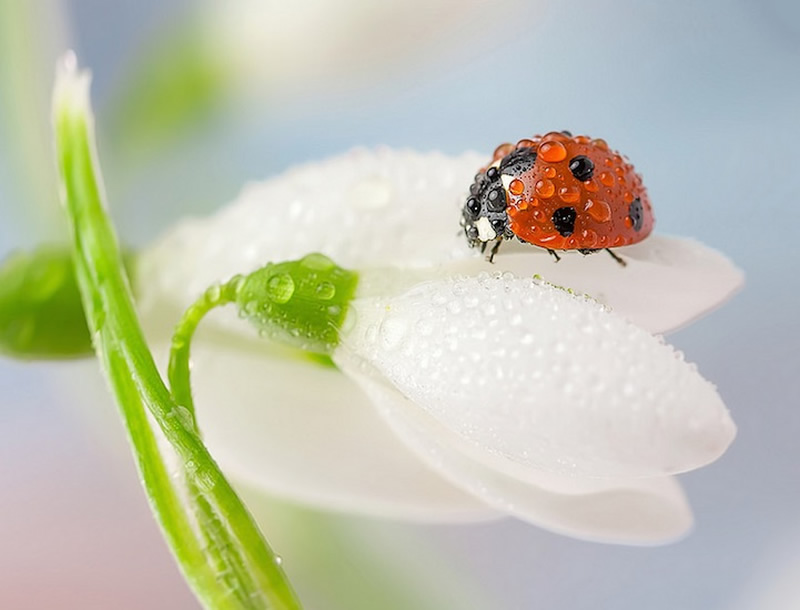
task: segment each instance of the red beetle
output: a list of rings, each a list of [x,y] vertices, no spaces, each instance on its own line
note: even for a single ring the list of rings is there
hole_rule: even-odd
[[[476,175],[463,209],[461,222],[470,247],[480,247],[484,252],[490,241],[494,243],[488,260],[492,260],[503,240],[517,237],[520,241],[545,248],[559,260],[556,250],[576,250],[586,255],[605,248],[621,265],[626,263],[609,249],[637,243],[649,235],[654,225],[652,208],[641,178],[621,155],[610,149],[604,140],[572,135],[564,130],[521,140],[515,144],[503,144],[495,150],[492,163]]]

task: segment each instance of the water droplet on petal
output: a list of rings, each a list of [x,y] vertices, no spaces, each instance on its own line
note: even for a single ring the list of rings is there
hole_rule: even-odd
[[[379,331],[379,336],[382,347],[388,350],[394,350],[402,343],[406,335],[407,330],[407,326],[405,321],[395,318],[386,318],[380,325]]]

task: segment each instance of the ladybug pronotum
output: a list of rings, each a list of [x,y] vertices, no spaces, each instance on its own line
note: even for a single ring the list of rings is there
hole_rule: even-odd
[[[476,175],[463,208],[461,223],[470,247],[481,247],[482,252],[494,241],[489,260],[493,259],[502,241],[513,238],[546,249],[559,261],[558,250],[576,250],[586,255],[605,249],[622,265],[626,263],[609,249],[637,243],[649,235],[654,225],[652,208],[641,178],[621,155],[610,149],[604,140],[572,135],[564,130],[521,140],[515,144],[503,144],[496,149],[491,164]]]

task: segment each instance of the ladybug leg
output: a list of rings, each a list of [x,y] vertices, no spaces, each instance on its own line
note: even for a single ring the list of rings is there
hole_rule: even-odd
[[[549,254],[553,256],[555,258],[555,262],[559,262],[561,259],[561,258],[557,253],[556,251],[548,248],[547,250]]]
[[[604,250],[609,253],[614,260],[623,267],[627,267],[627,262],[616,254],[611,249],[607,248]]]
[[[500,246],[502,242],[502,239],[498,238],[495,242],[490,252],[490,254],[487,258],[488,262],[493,263],[493,260],[498,251]]]
[[[488,243],[489,242],[482,242],[481,245],[481,254],[484,254],[486,250]]]

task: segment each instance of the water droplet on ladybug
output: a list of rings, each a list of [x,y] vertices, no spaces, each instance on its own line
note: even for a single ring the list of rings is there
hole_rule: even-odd
[[[596,232],[590,229],[586,229],[581,232],[581,247],[586,248],[593,248],[597,244],[598,236]]]
[[[555,192],[555,186],[552,181],[548,180],[538,180],[535,186],[536,193],[541,197],[546,199],[552,197]]]
[[[567,151],[565,147],[561,142],[555,141],[548,141],[541,145],[538,152],[542,159],[547,162],[552,163],[563,161],[567,155]]]
[[[615,181],[614,177],[611,173],[607,172],[601,172],[599,175],[599,179],[602,184],[608,187],[612,187]]]
[[[561,200],[567,203],[575,203],[579,201],[580,197],[580,191],[575,187],[560,187],[558,191],[558,195]]]
[[[476,197],[473,196],[468,198],[466,204],[466,208],[470,215],[473,219],[478,217],[480,213],[481,209],[481,205]]]
[[[505,191],[500,187],[496,187],[487,194],[487,206],[490,211],[501,211],[505,210],[507,204],[506,200]]]
[[[608,222],[611,218],[611,208],[605,201],[588,199],[584,206],[584,211],[597,222]]]

